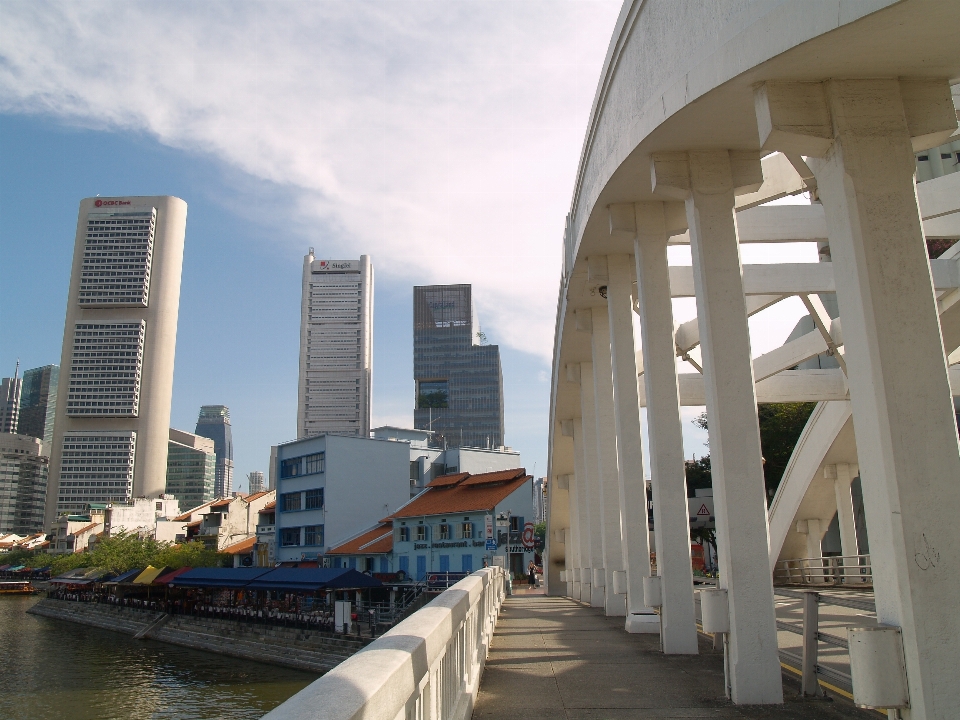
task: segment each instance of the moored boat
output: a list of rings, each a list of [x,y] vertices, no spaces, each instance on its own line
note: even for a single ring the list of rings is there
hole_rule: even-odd
[[[2,580],[0,583],[0,595],[24,595],[35,594],[37,591],[29,581],[16,581]]]

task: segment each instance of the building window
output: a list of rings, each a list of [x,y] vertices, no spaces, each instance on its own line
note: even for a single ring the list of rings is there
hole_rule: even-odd
[[[306,526],[304,529],[305,538],[304,545],[309,546],[322,546],[324,543],[324,525],[315,525],[313,526]]]
[[[305,508],[308,510],[322,509],[324,505],[324,488],[315,488],[306,491]]]
[[[440,462],[436,462],[431,464],[430,479],[432,480],[445,474],[445,467],[444,463]]]
[[[398,542],[405,542],[409,541],[410,535],[408,527],[399,527],[398,530]]]
[[[418,525],[416,528],[416,541],[427,541],[427,529],[425,525]]]
[[[473,538],[473,522],[463,522],[458,524],[458,539],[469,539]]]
[[[305,464],[305,474],[315,474],[324,472],[324,453],[317,453],[309,455],[304,458]]]
[[[419,463],[418,459],[410,462],[410,480],[414,481],[418,481],[420,478]]]
[[[509,543],[517,543],[521,542],[521,538],[524,526],[524,516],[510,516],[509,537]]]
[[[417,408],[448,408],[448,383],[445,379],[436,381],[420,381],[417,402]]]
[[[450,525],[445,523],[438,524],[438,540],[450,540]]]
[[[299,526],[294,528],[285,528],[281,530],[281,545],[285,547],[300,546],[300,530]]]
[[[297,511],[301,509],[301,492],[295,492],[293,493],[281,494],[282,504],[282,511]]]
[[[301,475],[301,458],[296,458],[286,459],[281,461],[280,470],[280,478],[289,478],[296,477]]]

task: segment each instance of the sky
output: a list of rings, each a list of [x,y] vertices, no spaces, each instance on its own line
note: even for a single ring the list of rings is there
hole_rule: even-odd
[[[373,423],[412,426],[412,285],[472,282],[480,327],[502,353],[507,444],[520,451],[528,472],[546,474],[550,368],[563,230],[591,105],[620,4],[617,0],[426,2],[27,2],[0,0],[0,376],[11,375],[18,357],[24,369],[59,362],[78,202],[93,195],[176,195],[189,203],[171,425],[192,432],[202,403],[230,406],[238,487],[248,471],[266,470],[270,446],[295,437],[302,256],[313,246],[320,258],[345,259],[371,254],[375,271]],[[781,344],[802,310],[790,305],[754,317],[755,354]],[[705,435],[686,421],[687,454],[705,454]],[[744,249],[744,262],[769,262],[763,247]],[[677,322],[694,317],[692,301],[676,302]],[[795,260],[816,261],[815,249],[798,247]],[[689,250],[677,248],[670,261],[689,264]],[[779,261],[790,261],[789,248],[778,246]]]

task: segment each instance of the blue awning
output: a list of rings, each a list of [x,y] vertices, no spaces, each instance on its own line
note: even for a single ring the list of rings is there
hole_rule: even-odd
[[[194,568],[174,578],[170,584],[175,587],[218,588],[244,588],[253,580],[271,571],[271,568]]]
[[[109,584],[129,583],[141,573],[143,569],[141,568],[127,571],[122,573],[108,583]]]
[[[355,589],[382,587],[382,583],[378,580],[353,569],[341,568],[277,568],[251,582],[247,587],[254,589],[294,590],[313,591],[324,589]]]

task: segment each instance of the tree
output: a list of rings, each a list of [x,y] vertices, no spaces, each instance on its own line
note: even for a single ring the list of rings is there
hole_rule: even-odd
[[[542,553],[545,547],[546,537],[546,522],[538,523],[534,526],[534,533],[535,537],[534,544],[534,550],[538,553]]]
[[[768,500],[774,496],[778,488],[790,458],[816,404],[812,403],[795,402],[797,403],[766,403],[758,405],[758,416],[762,454],[764,459],[763,473]],[[687,464],[687,474],[688,488],[712,487],[712,480],[709,455]],[[707,414],[706,411],[692,421],[698,427],[708,430]]]
[[[232,561],[231,556],[210,549],[201,541],[194,540],[188,543],[183,543],[179,545],[163,545],[158,551],[152,564],[156,566],[164,566],[176,569],[183,567],[217,567],[226,566],[228,561]]]

